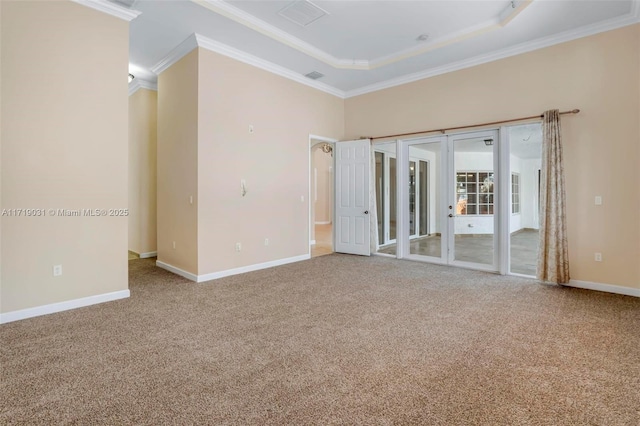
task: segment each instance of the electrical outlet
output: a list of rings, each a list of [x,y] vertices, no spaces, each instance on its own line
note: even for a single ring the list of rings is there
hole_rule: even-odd
[[[603,204],[602,200],[602,196],[595,196],[595,205],[601,205]]]
[[[176,247],[176,243],[174,240],[172,243],[172,247],[175,251]]]
[[[53,268],[53,275],[54,277],[61,276],[62,274],[62,265],[54,265]]]
[[[602,261],[602,254],[600,253],[595,253],[595,261],[600,262]]]
[[[264,243],[265,246],[268,246],[269,244],[269,239],[267,238],[265,238]]]
[[[237,244],[236,242],[235,249],[238,252],[242,251],[241,250],[241,244],[239,241]]]

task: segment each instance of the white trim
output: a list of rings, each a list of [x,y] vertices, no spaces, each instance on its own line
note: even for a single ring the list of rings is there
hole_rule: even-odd
[[[222,43],[216,41],[195,33],[193,33],[150,69],[156,74],[160,74],[193,50],[198,47],[223,55],[247,64],[264,70],[338,97],[344,99],[346,92],[328,85],[308,78],[301,74]]]
[[[629,296],[640,297],[640,288],[633,288],[627,287],[608,284],[576,280],[572,280],[567,284],[562,284],[566,286],[585,289],[617,294],[625,295]]]
[[[158,75],[175,63],[196,47],[201,47],[259,68],[344,99],[353,97],[409,83],[514,56],[607,31],[612,30],[640,22],[640,0],[633,0],[631,12],[627,14],[550,36],[534,40],[467,59],[387,80],[355,89],[344,91],[321,82],[311,80],[299,73],[195,33],[191,35],[156,64],[151,71]],[[232,10],[240,11],[236,14],[244,19],[248,17],[258,19],[224,2],[213,2],[209,0],[191,0],[202,6],[235,20],[230,15]],[[376,68],[379,64],[374,61],[364,68],[364,61],[334,59],[340,62],[335,68],[351,68],[345,63],[356,64],[356,69]],[[321,61],[314,53],[304,52]],[[383,58],[386,64],[390,58]],[[398,53],[404,55],[407,51]],[[220,12],[223,8],[226,12]]]
[[[340,59],[262,20],[224,1],[208,0],[190,0],[193,2],[218,14],[223,16],[290,47],[335,68],[352,69],[369,69],[369,60],[358,60]]]
[[[316,244],[316,240],[314,239],[315,240],[310,240],[310,245],[315,245]]]
[[[326,225],[331,224],[331,221],[317,221],[316,220],[315,225]]]
[[[349,98],[385,89],[460,70],[518,55],[585,37],[635,24],[640,22],[640,0],[634,0],[631,12],[627,14],[550,36],[534,40],[467,59],[432,68],[351,90],[345,91],[345,98]]]
[[[199,283],[225,277],[269,268],[306,260],[310,259],[310,255],[308,254],[266,262],[217,272],[197,276],[197,282]]]
[[[157,75],[159,75],[194,49],[198,47],[195,33],[188,37],[173,49],[151,68],[151,71]]]
[[[139,256],[140,259],[148,258],[157,257],[157,251],[151,251],[153,252],[140,253]]]
[[[217,0],[190,0],[195,3],[287,46],[337,69],[370,70],[397,62],[441,47],[468,39],[505,26],[528,6],[532,0],[515,0],[513,4],[510,4],[497,16],[464,30],[438,38],[408,49],[404,49],[400,51],[371,60],[361,59],[344,59],[338,58],[242,10],[226,2]]]
[[[197,282],[198,277],[197,275],[183,270],[172,265],[166,263],[156,259],[156,266],[183,277],[195,282]]]
[[[72,0],[73,2],[124,20],[130,22],[142,13],[142,12],[135,10],[126,8],[105,0]]]
[[[135,79],[129,84],[129,97],[135,93],[140,89],[146,89],[154,91],[157,91],[157,83],[155,83],[137,78],[133,78]]]
[[[122,299],[130,297],[130,292],[128,289],[119,291],[102,294],[61,302],[15,311],[0,314],[0,324],[2,324],[25,319],[55,313],[65,311],[111,301]]]
[[[335,88],[326,84],[310,79],[299,73],[293,71],[240,50],[227,45],[197,34],[195,34],[198,46],[234,59],[297,82],[341,98],[345,96],[344,91]]]

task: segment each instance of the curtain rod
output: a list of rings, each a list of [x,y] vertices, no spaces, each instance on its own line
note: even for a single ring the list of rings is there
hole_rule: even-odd
[[[522,121],[534,119],[543,118],[543,115],[537,115],[533,116],[511,119],[477,124],[439,129],[426,130],[422,131],[398,134],[389,135],[373,137],[361,137],[361,139],[372,139],[370,140],[391,138],[403,136],[416,135],[435,132],[440,132],[443,134],[448,131],[464,129],[468,128],[481,127],[491,125]],[[576,114],[581,111],[578,109],[572,109],[574,110],[560,112],[560,115],[571,114]]]

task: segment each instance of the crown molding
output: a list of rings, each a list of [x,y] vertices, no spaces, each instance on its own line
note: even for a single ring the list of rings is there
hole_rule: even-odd
[[[133,78],[135,79],[129,84],[129,96],[133,95],[136,92],[141,89],[145,89],[155,91],[157,91],[157,83],[155,83],[137,78]]]
[[[303,53],[337,69],[370,70],[387,65],[440,48],[446,45],[452,44],[504,27],[526,8],[534,0],[515,0],[496,17],[466,30],[462,31],[415,46],[395,53],[371,60],[361,59],[340,59],[232,5],[224,1],[218,0],[191,0],[192,2],[234,21]]]
[[[310,79],[299,73],[260,58],[198,34],[195,34],[198,46],[256,67],[272,73],[322,91],[341,98],[345,98],[345,92],[321,82]]]
[[[368,69],[368,61],[364,60],[345,60],[337,58],[322,50],[293,36],[286,32],[226,2],[217,0],[191,0],[192,2],[234,21],[240,24],[297,50],[335,68],[364,69]]]
[[[489,53],[460,61],[391,79],[345,92],[345,98],[349,98],[413,82],[435,76],[475,66],[544,48],[585,37],[635,24],[640,22],[640,0],[634,0],[631,12],[625,15],[560,33]]]
[[[297,72],[257,57],[253,55],[195,33],[191,35],[156,64],[151,70],[158,75],[164,71],[194,49],[198,47],[220,54],[278,75],[338,97],[344,98],[346,92],[328,85],[308,78]]]
[[[79,4],[124,20],[130,22],[142,13],[142,12],[135,10],[126,8],[110,2],[105,0],[71,0],[74,2]]]
[[[512,3],[513,7],[508,7],[497,17],[478,24],[466,29],[461,30],[442,37],[436,38],[428,42],[382,57],[370,61],[368,69],[373,69],[392,64],[411,57],[419,55],[484,34],[504,27],[509,23],[534,1],[532,0],[514,0]]]
[[[194,33],[174,48],[170,52],[151,68],[151,70],[154,74],[159,75],[179,60],[198,46],[196,38],[196,34]]]

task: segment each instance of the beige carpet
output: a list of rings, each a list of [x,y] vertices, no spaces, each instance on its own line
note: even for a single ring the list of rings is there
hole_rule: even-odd
[[[129,261],[132,298],[0,326],[0,424],[260,424],[593,425],[638,425],[640,421],[640,299],[543,285],[527,280],[466,270],[376,257],[368,258],[333,254],[303,262],[197,285],[155,267],[152,259]]]

